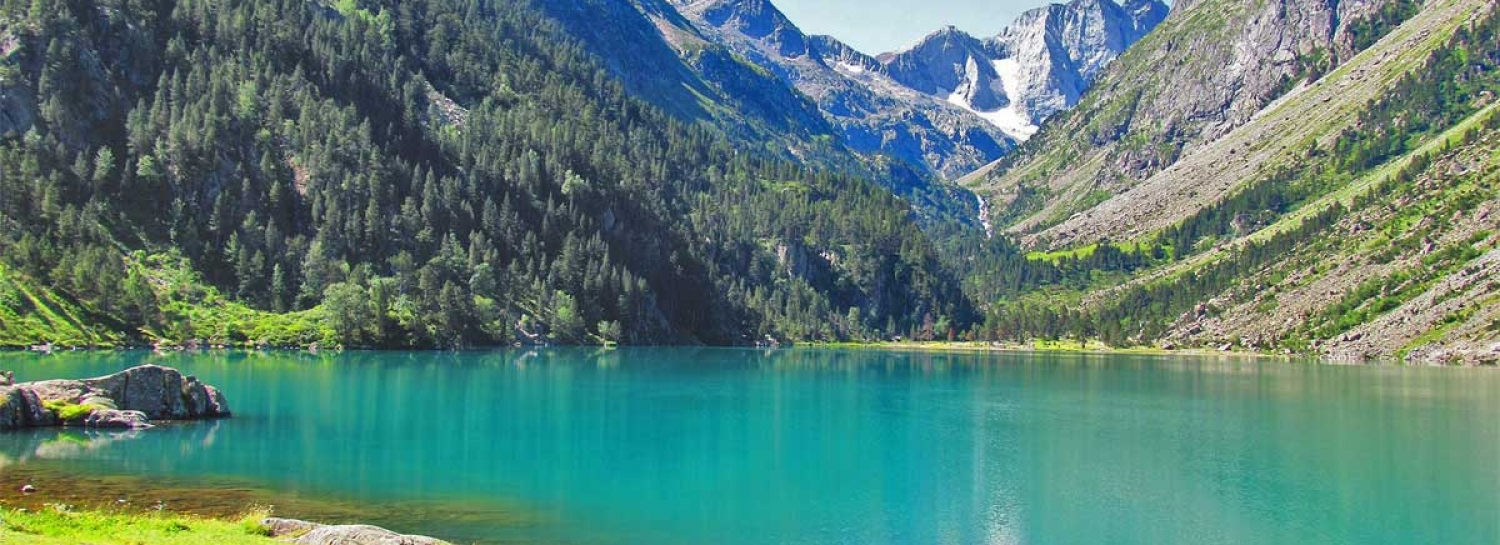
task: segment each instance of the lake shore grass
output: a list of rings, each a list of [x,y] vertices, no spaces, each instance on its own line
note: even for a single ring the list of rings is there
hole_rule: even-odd
[[[79,510],[62,504],[53,504],[36,510],[0,508],[0,543],[23,545],[72,545],[83,543],[98,545],[131,545],[145,543],[156,545],[269,545],[279,542],[269,537],[269,531],[259,522],[269,515],[267,511],[251,510],[236,518],[214,518],[158,512],[136,513],[123,511]]]

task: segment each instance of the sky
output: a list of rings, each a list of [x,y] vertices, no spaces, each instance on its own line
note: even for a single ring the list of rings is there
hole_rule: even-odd
[[[1051,3],[1047,0],[773,0],[804,33],[831,35],[865,53],[873,55],[906,47],[928,34],[948,25],[953,25],[978,37],[988,37],[996,34],[1023,12],[1028,9]]]

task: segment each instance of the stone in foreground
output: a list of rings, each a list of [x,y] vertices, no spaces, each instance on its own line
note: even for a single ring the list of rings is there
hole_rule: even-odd
[[[268,529],[272,536],[300,545],[448,545],[447,542],[428,537],[398,534],[378,527],[363,525],[324,525],[292,519],[267,518],[261,524]]]

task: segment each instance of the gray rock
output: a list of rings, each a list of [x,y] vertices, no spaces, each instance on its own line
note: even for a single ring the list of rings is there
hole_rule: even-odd
[[[322,525],[305,521],[293,519],[275,518],[267,518],[262,521],[261,525],[266,528],[271,537],[288,537],[293,538],[302,536],[322,526]]]
[[[103,409],[117,409],[119,408],[113,399],[99,395],[91,395],[82,399],[79,403],[86,405],[91,405]]]
[[[227,417],[232,415],[227,402],[221,392],[217,389],[211,386],[205,386],[209,398],[208,413],[217,417]]]
[[[16,429],[22,426],[21,417],[23,410],[21,396],[16,388],[4,386],[0,388],[0,430]]]
[[[364,525],[324,525],[291,519],[267,518],[261,524],[269,529],[273,537],[292,538],[289,542],[301,545],[448,545],[443,541],[424,536],[402,535],[379,527]]]
[[[137,411],[125,411],[110,409],[102,409],[91,412],[84,420],[84,426],[92,428],[141,429],[153,427],[144,413]]]
[[[227,403],[209,387],[203,384],[195,377],[183,375],[175,369],[152,365],[146,365],[133,368],[113,375],[80,381],[92,389],[102,392],[105,396],[115,400],[121,409],[142,411],[151,419],[192,419],[225,416],[229,414]]]
[[[162,419],[181,420],[226,417],[230,415],[228,403],[219,391],[202,383],[195,377],[182,375],[178,370],[147,364],[104,377],[82,380],[50,380],[0,388],[0,430],[58,425],[56,415],[44,406],[45,402],[61,402],[93,405],[101,408],[99,417],[93,420],[96,426],[138,428],[147,420]]]
[[[55,414],[45,408],[41,398],[33,391],[23,386],[0,387],[0,430],[5,430],[29,427],[51,426],[59,424]]]

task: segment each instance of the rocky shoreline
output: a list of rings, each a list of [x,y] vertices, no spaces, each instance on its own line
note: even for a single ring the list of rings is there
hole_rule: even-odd
[[[56,426],[80,426],[86,428],[142,429],[151,427],[154,420],[182,421],[224,418],[232,415],[227,402],[217,389],[175,369],[153,365],[144,365],[102,377],[78,380],[52,380],[15,384],[11,373],[0,371],[0,431]],[[291,519],[267,518],[259,522],[269,537],[285,542],[304,545],[445,545],[443,541],[428,537],[404,535],[369,525],[326,525]],[[17,491],[25,496],[42,492],[28,483]]]
[[[0,431],[57,426],[79,426],[89,428],[137,429],[151,427],[154,420],[197,420],[229,417],[231,412],[223,396],[218,390],[174,369],[153,365],[144,365],[102,377],[79,380],[53,380],[14,384],[9,374],[0,377]]]

